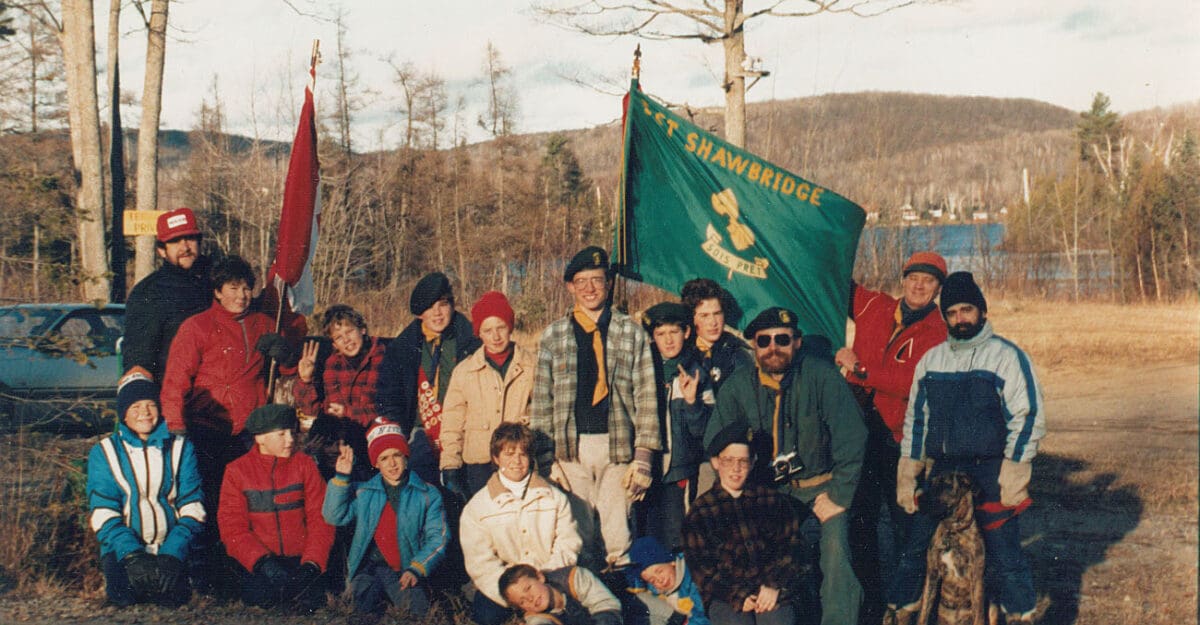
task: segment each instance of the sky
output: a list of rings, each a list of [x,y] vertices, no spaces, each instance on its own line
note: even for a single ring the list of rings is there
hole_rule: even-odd
[[[961,0],[912,6],[867,19],[845,15],[760,19],[747,24],[746,51],[771,72],[748,92],[749,102],[837,93],[887,91],[1035,99],[1075,110],[1087,110],[1096,91],[1108,94],[1114,110],[1124,113],[1200,100],[1200,2],[1189,0]],[[351,68],[358,77],[362,107],[353,116],[356,151],[395,147],[402,137],[399,92],[391,64],[410,63],[443,76],[453,99],[464,97],[463,127],[472,142],[487,137],[474,121],[484,109],[483,56],[489,40],[498,49],[518,91],[518,133],[589,127],[614,121],[621,115],[619,93],[627,84],[633,49],[642,43],[642,89],[668,102],[702,107],[723,105],[721,45],[706,45],[693,40],[647,41],[629,37],[599,38],[581,34],[538,20],[525,0],[342,0]],[[317,70],[317,114],[332,109],[336,42],[332,0],[173,0],[170,7],[162,128],[192,129],[202,102],[221,99],[229,132],[290,142],[302,97],[312,39],[320,39],[324,62]],[[145,37],[135,13],[126,9],[121,53],[124,90],[141,91]],[[98,52],[103,56],[106,5],[97,2]],[[137,125],[137,108],[124,113],[126,126]],[[746,0],[747,11],[767,3],[763,0]]]

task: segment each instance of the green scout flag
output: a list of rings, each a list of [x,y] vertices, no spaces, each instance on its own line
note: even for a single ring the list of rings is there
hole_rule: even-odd
[[[615,236],[614,262],[622,276],[678,293],[687,279],[706,277],[715,280],[734,296],[745,313],[742,325],[769,306],[783,306],[798,312],[801,331],[826,336],[836,348],[844,343],[850,285],[858,240],[865,220],[864,210],[846,198],[782,169],[703,130],[645,96],[634,79],[627,97],[622,180],[623,194]]]

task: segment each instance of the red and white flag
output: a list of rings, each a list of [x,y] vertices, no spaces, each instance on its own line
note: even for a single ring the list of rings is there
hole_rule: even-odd
[[[312,267],[317,241],[320,210],[320,177],[313,93],[317,56],[315,46],[310,69],[310,83],[306,87],[302,110],[290,157],[277,240],[276,256],[268,275],[280,290],[285,282],[289,287],[289,298],[292,311],[306,315],[311,314],[314,303]]]

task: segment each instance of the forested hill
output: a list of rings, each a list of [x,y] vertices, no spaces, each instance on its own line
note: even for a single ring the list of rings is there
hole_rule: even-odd
[[[1034,100],[943,96],[903,93],[863,92],[748,104],[748,148],[796,173],[839,191],[871,210],[887,212],[908,202],[919,209],[931,207],[1000,208],[1019,192],[1021,167],[1046,166],[1047,158],[1074,155],[1073,132],[1079,113]],[[615,181],[621,148],[619,120],[593,129],[564,132],[588,177],[599,182]],[[679,108],[679,112],[706,129],[722,134],[722,110]],[[529,136],[542,143],[552,132]]]

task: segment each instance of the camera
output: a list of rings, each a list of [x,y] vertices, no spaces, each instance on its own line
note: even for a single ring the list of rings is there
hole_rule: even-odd
[[[804,470],[804,466],[797,456],[796,450],[788,453],[781,453],[774,458],[771,463],[775,482],[784,482],[792,479]]]

